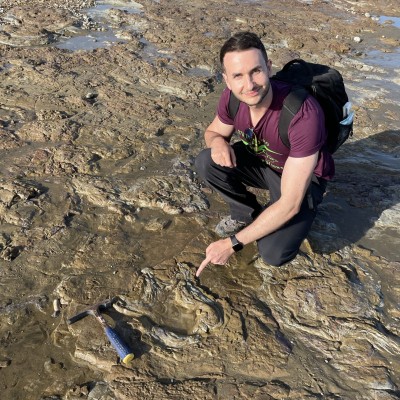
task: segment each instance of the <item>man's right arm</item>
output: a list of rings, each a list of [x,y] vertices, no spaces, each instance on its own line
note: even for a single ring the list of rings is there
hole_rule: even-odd
[[[206,130],[204,135],[206,144],[211,150],[211,156],[213,161],[218,165],[232,168],[236,166],[236,158],[233,150],[229,142],[232,135],[234,131],[233,125],[229,125],[222,123],[217,115],[212,122]]]

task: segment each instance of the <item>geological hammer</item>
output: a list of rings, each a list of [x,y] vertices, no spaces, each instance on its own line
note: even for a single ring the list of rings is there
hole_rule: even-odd
[[[108,299],[97,304],[82,312],[67,320],[67,324],[70,325],[80,320],[88,315],[92,315],[101,323],[108,338],[113,347],[114,347],[123,363],[128,364],[134,357],[134,355],[127,345],[119,336],[115,330],[109,326],[104,318],[100,313],[108,309],[112,306],[116,299]]]

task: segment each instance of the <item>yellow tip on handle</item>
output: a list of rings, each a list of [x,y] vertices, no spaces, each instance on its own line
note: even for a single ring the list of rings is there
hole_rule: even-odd
[[[122,359],[122,361],[125,365],[126,364],[130,363],[134,358],[134,355],[135,354],[131,353],[127,355]]]

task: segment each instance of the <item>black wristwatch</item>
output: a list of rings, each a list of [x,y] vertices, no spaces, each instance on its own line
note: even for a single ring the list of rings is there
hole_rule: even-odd
[[[233,236],[230,236],[231,244],[232,242],[232,247],[235,252],[237,252],[243,249],[243,243],[239,242],[235,235],[231,235]]]

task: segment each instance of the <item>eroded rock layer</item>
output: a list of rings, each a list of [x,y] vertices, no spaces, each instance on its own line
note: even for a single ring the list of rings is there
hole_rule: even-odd
[[[0,5],[0,375],[1,399],[122,399],[303,399],[388,400],[400,397],[400,373],[399,154],[399,13],[397,1],[354,2],[348,1],[181,1],[3,0]],[[228,266],[209,266],[198,280],[194,275],[209,243],[215,239],[214,224],[227,212],[222,199],[203,185],[194,168],[194,158],[204,146],[203,132],[214,116],[216,103],[224,86],[218,61],[219,47],[233,32],[250,29],[261,36],[276,71],[294,57],[332,65],[342,73],[356,113],[354,136],[335,154],[337,172],[309,236],[296,260],[278,269],[261,262],[253,245],[231,258]],[[69,326],[68,318],[106,299],[113,299],[103,316],[129,346],[136,357],[127,365],[122,364],[97,320],[92,314]]]

